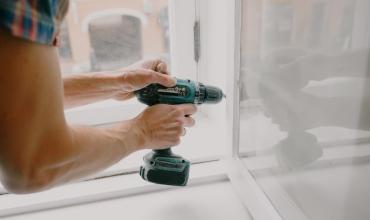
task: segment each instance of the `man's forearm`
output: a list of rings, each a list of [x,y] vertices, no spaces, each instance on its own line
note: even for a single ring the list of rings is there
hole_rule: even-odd
[[[41,181],[41,186],[36,186],[38,190],[43,190],[43,181],[45,181],[45,187],[48,188],[66,183],[92,174],[105,169],[121,160],[123,158],[135,151],[140,149],[140,142],[136,134],[131,121],[127,121],[120,124],[120,129],[115,129],[114,127],[106,128],[96,128],[84,126],[74,126],[70,128],[71,134],[70,139],[66,142],[71,144],[68,146],[61,146],[52,153],[49,158],[47,156],[39,171],[43,175],[35,179]],[[46,149],[54,144],[53,143],[45,144]],[[43,176],[47,178],[43,180]]]
[[[92,174],[105,169],[114,164],[129,154],[140,149],[140,140],[135,132],[135,128],[132,127],[132,121],[121,122],[120,127],[96,128],[84,126],[74,126],[63,128],[55,128],[60,131],[55,135],[55,130],[45,131],[45,138],[40,139],[37,144],[29,143],[24,143],[23,147],[28,150],[20,153],[24,155],[22,162],[18,164],[17,160],[17,154],[13,154],[12,161],[7,162],[3,160],[3,163],[15,164],[7,167],[13,167],[12,173],[10,170],[4,173],[6,176],[4,184],[11,192],[20,193],[27,193],[45,190]]]
[[[108,99],[113,97],[120,91],[119,78],[119,72],[107,72],[103,73],[77,74],[63,78],[64,92],[64,107],[69,108],[87,104]]]

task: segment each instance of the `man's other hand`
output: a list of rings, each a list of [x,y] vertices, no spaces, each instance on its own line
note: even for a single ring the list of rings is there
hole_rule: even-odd
[[[134,143],[126,144],[135,147],[130,151],[134,151],[142,149],[164,149],[169,147],[178,145],[180,142],[180,138],[185,135],[185,127],[192,127],[195,123],[194,119],[190,116],[197,112],[196,105],[189,104],[173,105],[158,104],[147,108],[135,118],[130,121],[129,125],[130,140],[135,140]],[[118,138],[127,136],[125,134],[128,128],[127,123],[113,127],[114,131],[112,134],[116,134]],[[126,138],[124,141],[129,139]]]

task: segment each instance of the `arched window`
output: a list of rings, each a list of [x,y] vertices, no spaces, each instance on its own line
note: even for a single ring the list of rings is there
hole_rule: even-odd
[[[93,71],[110,70],[121,68],[126,66],[142,58],[142,47],[141,24],[141,20],[136,17],[128,15],[119,15],[110,15],[93,19],[89,22],[88,29],[91,46],[91,63]]]

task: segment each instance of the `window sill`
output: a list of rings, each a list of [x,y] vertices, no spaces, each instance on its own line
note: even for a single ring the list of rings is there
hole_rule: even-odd
[[[44,192],[26,195],[18,195],[8,194],[0,197],[0,218],[21,214],[49,209],[71,206],[99,201],[112,199],[136,195],[152,192],[177,188],[172,186],[156,185],[143,181],[137,173],[123,175],[114,177],[98,179],[91,181],[85,181],[71,184]],[[192,165],[188,186],[203,184],[228,179],[222,162],[220,161]]]

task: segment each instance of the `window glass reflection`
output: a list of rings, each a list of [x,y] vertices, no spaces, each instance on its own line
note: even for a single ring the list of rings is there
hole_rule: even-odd
[[[302,1],[296,0],[243,0],[243,9],[241,75],[242,86],[240,97],[240,156],[284,218],[289,219],[293,210],[284,209],[279,195],[285,195],[287,200],[296,204],[297,210],[309,219],[370,219],[370,213],[366,205],[370,202],[370,194],[366,186],[370,179],[370,46],[370,1],[366,0],[345,1],[315,0]]]

